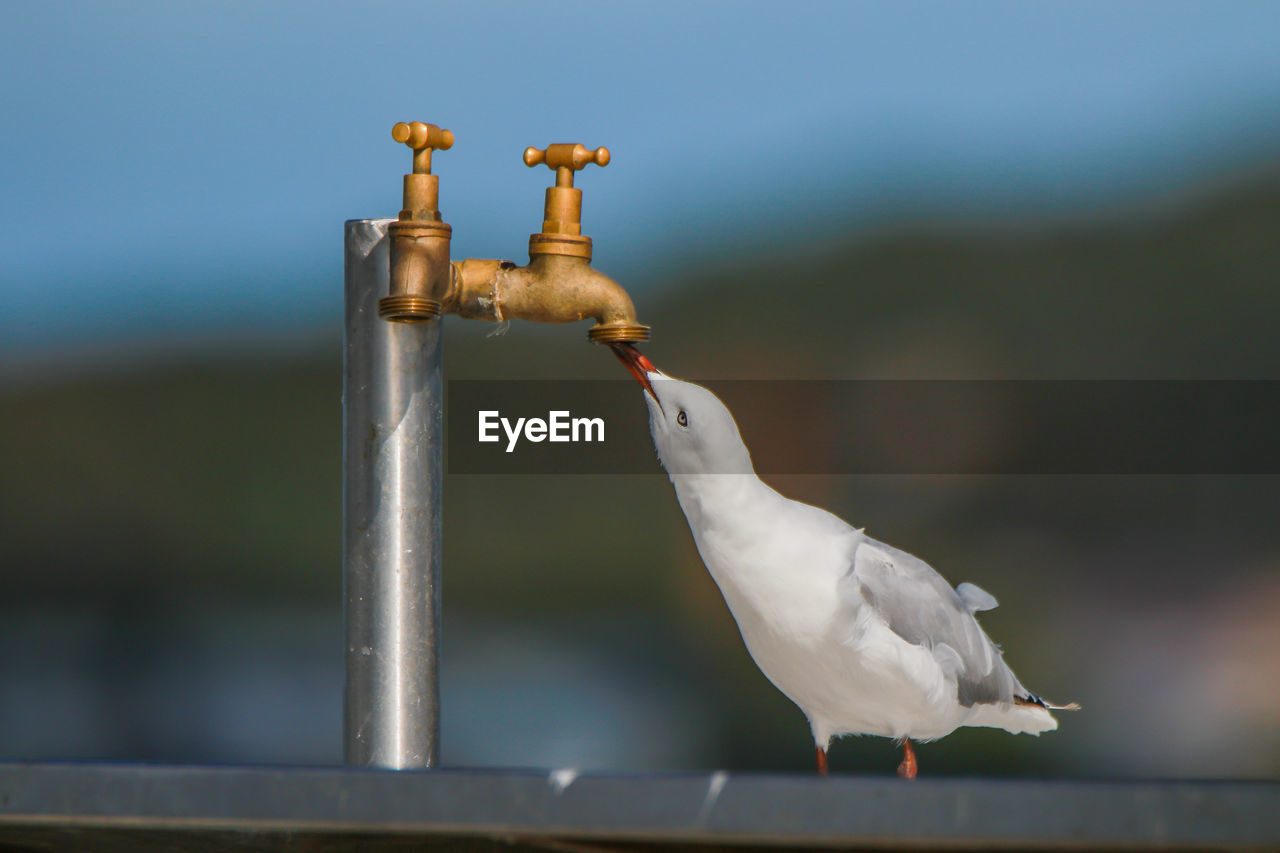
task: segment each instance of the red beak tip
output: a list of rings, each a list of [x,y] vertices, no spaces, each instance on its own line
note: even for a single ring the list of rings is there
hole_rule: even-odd
[[[656,395],[647,374],[659,372],[649,359],[642,354],[632,344],[624,342],[610,344],[613,352],[651,396],[657,401]]]

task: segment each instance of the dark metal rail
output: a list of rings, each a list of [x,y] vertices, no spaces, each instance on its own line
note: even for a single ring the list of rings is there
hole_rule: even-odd
[[[851,776],[707,775],[636,776],[470,770],[384,771],[343,768],[224,767],[0,763],[0,850],[37,849],[314,849],[398,849],[411,842],[464,849],[650,849],[661,847],[785,846],[789,848],[940,849],[1004,847],[1022,849],[1280,849],[1280,782],[1114,782],[872,778]]]

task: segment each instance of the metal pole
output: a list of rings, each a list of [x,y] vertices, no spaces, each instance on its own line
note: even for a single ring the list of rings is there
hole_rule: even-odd
[[[378,319],[377,300],[389,291],[388,227],[392,220],[351,220],[345,226],[344,451],[344,605],[346,680],[344,703],[344,755],[346,764],[400,769],[433,767],[439,756],[438,656],[441,572],[442,429],[441,322],[391,323]]]

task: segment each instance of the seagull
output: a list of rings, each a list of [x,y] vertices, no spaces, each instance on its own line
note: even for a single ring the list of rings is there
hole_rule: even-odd
[[[806,714],[815,743],[818,773],[827,775],[827,751],[834,737],[850,734],[878,735],[898,740],[904,749],[898,775],[915,779],[918,767],[912,743],[938,739],[963,726],[983,726],[1036,735],[1058,728],[1051,711],[1079,709],[1077,704],[1053,705],[1027,690],[1004,662],[1001,651],[978,624],[974,614],[996,608],[997,599],[971,582],[953,587],[923,560],[872,538],[826,510],[785,497],[758,478],[731,412],[706,388],[665,375],[631,344],[613,344],[614,352],[643,386],[656,452],[671,481],[701,557],[733,615],[749,653],[764,675]]]

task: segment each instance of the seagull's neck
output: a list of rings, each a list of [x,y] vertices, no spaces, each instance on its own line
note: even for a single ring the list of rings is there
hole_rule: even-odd
[[[757,517],[762,504],[777,493],[765,484],[753,473],[739,474],[679,474],[670,476],[682,509],[695,530],[713,526],[723,528],[751,522]]]

